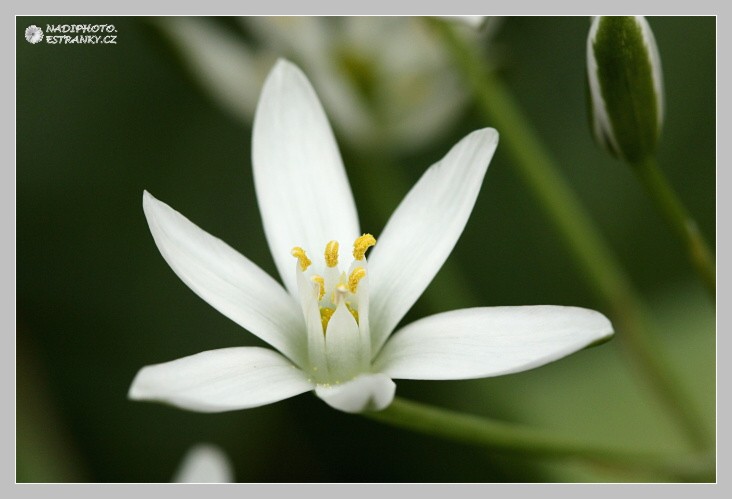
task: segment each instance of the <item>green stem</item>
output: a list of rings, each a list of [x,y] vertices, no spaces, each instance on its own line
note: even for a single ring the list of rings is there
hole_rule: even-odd
[[[411,401],[395,398],[392,404],[383,411],[363,414],[377,421],[425,434],[463,443],[486,447],[493,451],[509,454],[556,459],[579,458],[593,463],[620,469],[643,470],[659,474],[671,480],[694,481],[714,481],[715,465],[713,454],[667,455],[655,452],[645,452],[592,444],[582,440],[568,438],[521,425],[446,410]]]
[[[509,151],[519,172],[544,208],[596,293],[608,304],[619,340],[640,373],[655,391],[690,439],[697,448],[706,448],[709,438],[690,398],[681,387],[677,377],[665,360],[661,343],[651,333],[641,301],[624,272],[577,198],[561,176],[551,156],[537,137],[509,91],[486,67],[480,55],[455,34],[450,26],[440,20],[429,20],[442,37],[471,88],[484,115],[501,133],[501,145]]]
[[[696,223],[688,213],[668,181],[659,168],[655,159],[650,157],[632,164],[640,180],[674,231],[686,248],[689,258],[705,285],[712,298],[716,298],[716,273],[714,259]]]

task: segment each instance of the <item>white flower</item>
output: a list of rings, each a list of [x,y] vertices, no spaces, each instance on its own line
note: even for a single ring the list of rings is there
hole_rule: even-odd
[[[156,20],[156,24],[181,52],[192,75],[220,106],[248,125],[251,121],[262,84],[274,62],[283,54],[302,65],[320,91],[324,105],[336,128],[351,145],[362,148],[387,145],[402,148],[416,147],[428,143],[455,123],[464,110],[467,102],[460,77],[453,71],[450,55],[421,19],[408,17],[273,17],[254,16],[241,19],[242,24],[258,43],[248,44],[205,18],[167,17]],[[459,33],[477,45],[479,40],[489,36],[487,32]]]
[[[172,481],[176,483],[228,483],[233,482],[234,476],[231,464],[224,452],[217,446],[210,444],[197,444],[187,451]]]
[[[331,406],[349,413],[386,408],[396,392],[393,379],[464,379],[501,375],[539,366],[611,336],[612,326],[602,314],[581,308],[553,306],[474,308],[441,313],[420,320],[391,333],[433,278],[450,253],[467,222],[498,141],[498,133],[490,128],[474,131],[454,146],[442,160],[430,167],[395,210],[368,259],[364,255],[375,239],[360,232],[356,209],[336,142],[315,92],[300,69],[280,59],[265,82],[255,118],[252,156],[256,191],[268,243],[285,288],[222,241],[201,230],[177,212],[145,191],[142,205],[160,252],[179,277],[205,301],[279,351],[256,347],[236,347],[204,352],[163,364],[144,367],[135,378],[128,394],[132,399],[161,400],[183,408],[206,412],[233,410],[264,405],[311,390]]]

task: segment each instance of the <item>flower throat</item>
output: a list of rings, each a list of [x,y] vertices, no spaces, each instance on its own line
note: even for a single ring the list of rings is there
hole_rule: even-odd
[[[365,254],[368,249],[376,244],[376,240],[372,235],[367,233],[359,237],[354,241],[352,254],[354,259],[348,271],[340,271],[338,267],[339,259],[339,242],[334,240],[327,243],[324,252],[325,266],[321,274],[312,273],[309,278],[318,288],[318,294],[317,298],[323,331],[325,335],[330,320],[340,303],[344,303],[358,324],[359,322],[359,310],[357,298],[359,283],[367,275],[366,268]],[[296,246],[290,251],[293,257],[297,258],[300,270],[304,273],[313,264],[302,247]]]

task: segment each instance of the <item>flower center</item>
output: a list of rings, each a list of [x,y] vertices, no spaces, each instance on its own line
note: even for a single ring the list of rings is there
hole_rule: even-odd
[[[359,323],[359,311],[358,302],[356,298],[360,281],[366,276],[365,261],[365,254],[368,249],[376,244],[375,238],[370,234],[364,234],[354,241],[352,254],[354,259],[348,272],[340,272],[338,268],[339,258],[339,242],[334,240],[327,243],[324,252],[324,258],[325,266],[321,275],[314,273],[310,275],[310,279],[318,288],[318,294],[317,299],[323,332],[325,334],[329,323],[338,306],[342,301],[357,323]],[[292,256],[297,258],[300,270],[305,273],[313,263],[302,247],[294,247],[291,251]]]
[[[325,247],[322,260],[318,259],[311,260],[302,247],[294,247],[290,252],[297,260],[295,270],[297,274],[299,299],[304,316],[308,338],[307,343],[309,364],[309,373],[318,384],[336,384],[347,381],[370,369],[371,351],[368,308],[369,299],[367,262],[365,256],[368,249],[377,242],[371,234],[364,234],[356,239],[353,245],[353,259],[343,271],[339,266],[339,242],[329,241]]]

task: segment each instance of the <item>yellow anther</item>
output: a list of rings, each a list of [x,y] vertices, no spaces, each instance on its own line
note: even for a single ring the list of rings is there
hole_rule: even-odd
[[[351,293],[355,294],[357,290],[359,281],[366,276],[366,270],[362,267],[356,267],[352,271],[348,280],[348,288]]]
[[[295,246],[291,251],[292,256],[298,259],[301,270],[304,271],[310,266],[312,262],[307,256],[303,248]]]
[[[324,254],[326,263],[328,267],[336,267],[338,264],[338,255],[339,243],[334,240],[327,243]]]
[[[323,297],[325,293],[325,282],[323,277],[319,275],[312,275],[311,280],[317,284],[318,284],[319,288],[318,301],[320,301]]]
[[[376,245],[376,239],[372,235],[367,233],[368,234],[364,234],[356,239],[353,246],[353,255],[354,259],[359,260],[363,260],[366,252],[370,247]]]
[[[333,309],[329,308],[325,307],[327,308],[322,308],[320,309],[321,321],[323,330],[323,334],[325,334],[327,327],[328,324],[335,311]]]

